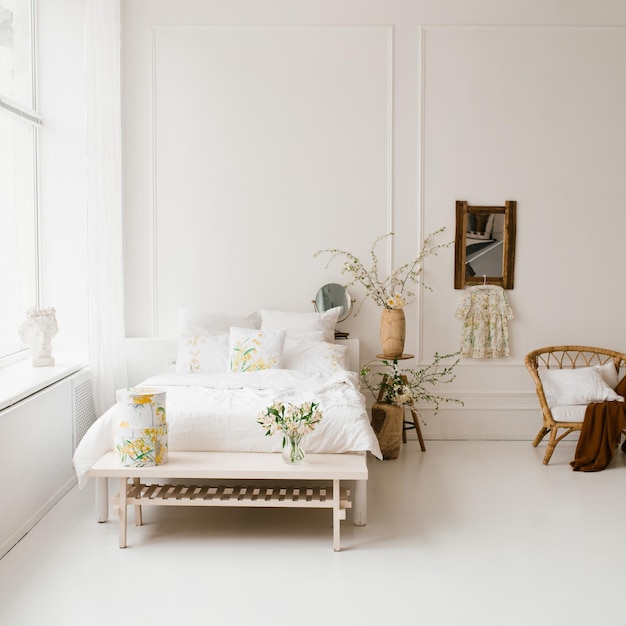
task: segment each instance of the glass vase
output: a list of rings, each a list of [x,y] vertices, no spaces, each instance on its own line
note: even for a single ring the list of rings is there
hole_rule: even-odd
[[[285,463],[290,464],[299,464],[303,462],[305,457],[305,452],[301,446],[302,435],[296,434],[292,435],[285,435],[283,440],[282,457]]]

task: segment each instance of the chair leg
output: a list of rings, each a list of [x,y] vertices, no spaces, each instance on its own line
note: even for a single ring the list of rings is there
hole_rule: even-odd
[[[544,454],[543,464],[547,465],[549,462],[557,443],[556,438],[557,434],[557,430],[557,428],[550,429],[550,437],[545,455]]]
[[[538,433],[532,444],[533,447],[537,447],[537,445],[541,442],[544,437],[549,431],[550,429],[546,427],[542,427]]]

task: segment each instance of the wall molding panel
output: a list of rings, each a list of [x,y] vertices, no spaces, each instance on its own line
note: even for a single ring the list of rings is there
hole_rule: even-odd
[[[260,258],[253,248],[255,241],[282,235],[285,252],[312,266],[310,258],[290,235],[298,214],[320,244],[328,239],[321,228],[334,223],[353,239],[353,227],[365,218],[373,239],[393,222],[393,28],[386,26],[197,26],[160,25],[152,27],[152,271],[152,333],[158,335],[173,333],[176,302],[189,299],[180,277],[184,267],[201,266],[210,270],[221,265],[233,248],[220,233],[232,232],[250,220],[251,233],[240,231],[241,247],[231,256],[237,283],[251,272],[273,277],[280,266],[274,258]],[[232,304],[240,309],[289,304],[266,300],[254,286]],[[217,272],[210,278],[224,291],[233,279]],[[188,305],[215,307],[205,296]],[[354,156],[355,144],[363,145]],[[243,209],[243,219],[234,216]],[[313,268],[318,274],[323,265]]]
[[[466,199],[474,204],[499,204],[508,199],[518,199],[516,266],[516,286],[508,294],[515,318],[509,321],[511,357],[488,360],[461,359],[455,384],[466,389],[499,389],[515,407],[515,390],[533,389],[523,361],[525,354],[538,346],[565,343],[616,346],[613,336],[602,337],[605,327],[580,326],[577,315],[569,317],[556,313],[561,307],[557,295],[578,289],[570,267],[555,254],[552,246],[565,214],[585,216],[590,205],[598,206],[595,190],[587,189],[587,204],[571,190],[584,188],[597,163],[588,155],[601,153],[604,139],[616,131],[624,138],[626,132],[617,107],[610,104],[624,98],[626,90],[611,78],[611,62],[626,55],[626,28],[601,26],[424,24],[419,30],[420,104],[421,206],[422,232],[430,232],[443,223],[454,233],[454,207],[456,199]],[[460,344],[463,323],[454,316],[462,291],[452,289],[453,259],[435,265],[430,282],[434,293],[422,291],[419,321],[420,361],[434,352],[453,352]],[[583,313],[590,303],[587,297],[577,305],[576,313],[593,318],[594,312]],[[614,147],[608,168],[616,174],[614,159],[623,160]],[[577,183],[573,184],[572,171],[577,171]]]

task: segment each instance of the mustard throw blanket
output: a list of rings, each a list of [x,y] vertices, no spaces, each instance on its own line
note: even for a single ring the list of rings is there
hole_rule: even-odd
[[[586,410],[583,424],[576,450],[574,460],[570,463],[575,471],[581,471],[590,472],[603,470],[609,465],[613,458],[615,450],[619,443],[622,431],[626,426],[626,402],[611,401],[589,404]],[[626,397],[626,375],[616,386],[615,391],[621,396]]]

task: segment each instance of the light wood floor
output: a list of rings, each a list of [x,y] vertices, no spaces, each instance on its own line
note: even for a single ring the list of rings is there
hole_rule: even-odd
[[[0,625],[5,626],[34,626],[57,621],[65,626],[146,625],[154,626],[323,624],[328,625],[421,624],[429,626],[472,624],[507,626],[572,626],[623,622],[626,573],[621,557],[626,515],[626,456],[619,451],[610,469],[592,474],[574,473],[569,466],[575,444],[560,443],[549,466],[541,465],[545,444],[534,450],[529,442],[428,441],[424,454],[415,440],[408,441],[397,461],[370,461],[369,522],[364,528],[342,522],[342,552],[333,553],[330,512],[309,510],[145,508],[143,528],[129,525],[129,548],[119,550],[116,521],[100,524],[94,522],[92,486],[72,490],[27,536],[0,561]]]

